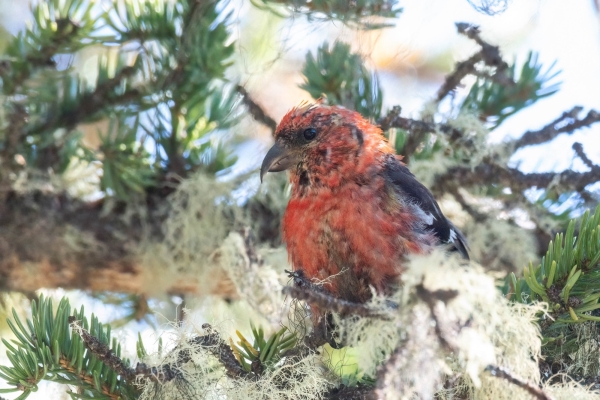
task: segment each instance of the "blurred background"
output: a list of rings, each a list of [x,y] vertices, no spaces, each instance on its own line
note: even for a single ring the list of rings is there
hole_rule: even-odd
[[[214,92],[229,93],[239,83],[268,116],[277,121],[291,108],[314,97],[301,87],[308,79],[303,71],[308,53],[315,54],[324,41],[349,43],[351,52],[360,55],[368,72],[375,75],[383,95],[381,117],[398,104],[404,117],[417,119],[430,114],[432,100],[455,65],[480,49],[478,44],[457,32],[456,22],[466,22],[478,25],[486,42],[499,46],[505,61],[522,65],[533,50],[543,71],[560,72],[549,83],[560,90],[523,108],[486,133],[480,152],[522,136],[525,132],[542,128],[576,106],[587,110],[600,107],[600,15],[597,1],[526,0],[516,1],[433,0],[401,0],[398,5],[403,9],[397,18],[386,19],[387,28],[370,30],[321,15],[294,13],[285,8],[239,0],[219,3],[213,25],[229,16],[224,43],[233,45],[218,79],[225,84]],[[120,189],[117,182],[106,181],[107,152],[97,159],[72,155],[64,162],[65,168],[40,177],[30,170],[10,182],[20,195],[34,189],[45,194],[63,192],[101,211],[97,214],[79,214],[84,222],[68,219],[76,229],[112,213],[135,221],[136,226],[146,224],[135,212],[114,211],[142,204],[152,209],[153,197],[171,195],[180,182],[168,173],[191,177],[193,156],[202,170],[217,178],[210,183],[192,184],[170,204],[187,204],[198,200],[199,210],[209,204],[219,211],[219,196],[228,196],[243,208],[256,196],[278,212],[267,212],[259,206],[240,219],[254,227],[262,257],[280,273],[287,265],[285,252],[278,238],[278,224],[254,226],[256,214],[269,221],[276,221],[285,202],[285,178],[268,177],[276,191],[259,187],[258,168],[273,139],[271,129],[240,109],[241,98],[218,98],[209,90],[212,101],[202,105],[204,126],[194,125],[197,147],[182,152],[185,165],[159,176],[162,183],[142,200],[126,194],[148,186],[144,178]],[[184,306],[196,310],[198,321],[210,320],[209,314],[218,315],[226,304],[192,299],[184,285],[162,277],[167,274],[161,247],[151,244],[155,228],[150,222],[148,230],[135,230],[135,246],[127,229],[121,240],[131,246],[113,251],[126,253],[136,246],[136,265],[145,265],[146,277],[130,291],[121,283],[115,295],[105,291],[112,283],[78,287],[70,277],[68,288],[45,288],[44,279],[56,272],[32,266],[42,258],[21,259],[23,280],[30,274],[39,274],[37,282],[21,285],[25,289],[2,295],[4,311],[15,308],[27,316],[31,294],[43,292],[55,299],[65,296],[105,322],[116,321],[114,333],[124,344],[126,354],[134,354],[138,331],[151,344],[171,329],[167,322],[177,320]],[[474,258],[490,269],[502,273],[518,270],[545,251],[533,237],[539,226],[550,226],[544,239],[563,228],[566,220],[597,204],[598,183],[585,186],[588,198],[573,190],[551,196],[545,188],[531,187],[523,191],[531,205],[538,202],[556,218],[534,219],[535,213],[524,206],[507,207],[487,190],[473,190],[468,197],[481,211],[493,215],[493,221],[508,221],[528,233],[526,239],[509,229],[478,243],[476,229],[469,229],[465,209],[445,196],[438,197],[446,213],[462,227],[473,244]],[[149,166],[126,159],[124,168],[156,168],[174,164],[161,140],[147,141],[140,139],[168,126],[176,131],[168,92],[155,114],[140,106],[139,120],[99,117],[74,123],[83,147],[95,154],[106,147],[106,136],[117,126],[136,126],[131,140],[122,142],[118,148],[136,153],[140,147],[148,153]],[[585,171],[589,169],[571,147],[578,141],[593,164],[600,164],[600,123],[560,135],[549,141],[509,153],[506,165],[526,173]],[[51,55],[57,71],[71,70],[87,82],[94,82],[106,71],[109,80],[122,66],[135,64],[132,53],[122,57],[116,54],[132,45],[122,38]],[[0,0],[0,54],[4,53],[15,36],[35,23],[28,1]],[[171,222],[199,232],[199,257],[212,260],[235,223],[214,232],[212,227],[223,223],[218,219],[187,227],[184,216]],[[450,96],[443,99],[431,120],[443,123],[456,116],[457,106],[467,97],[478,77],[467,76]],[[230,282],[221,285],[190,283],[196,292],[230,301],[239,297],[240,288]],[[96,1],[87,17],[92,20],[105,11],[116,17],[128,1]],[[505,257],[485,252],[498,237],[522,242]],[[65,388],[45,384],[31,399],[62,398]],[[414,165],[415,174],[427,184],[433,183],[429,164]],[[241,306],[227,318],[232,327],[241,322],[250,306]],[[73,248],[90,250],[94,245],[76,230]],[[219,112],[226,114],[233,108],[235,120],[222,125],[210,119]],[[15,233],[7,230],[0,252],[11,253]],[[94,36],[115,35],[113,26],[95,26]],[[0,318],[0,336],[10,337],[4,318]],[[33,165],[24,153],[15,159],[18,165]],[[64,110],[44,105],[44,109],[59,118]],[[169,221],[165,210],[153,220]],[[4,348],[0,345],[0,364],[5,365]],[[110,220],[112,232],[123,223]],[[162,113],[169,114],[160,124],[156,119]],[[166,62],[162,70],[178,68]],[[153,1],[159,8],[170,1]],[[175,229],[166,222],[162,232]],[[67,89],[56,94],[57,104]],[[211,52],[205,59],[209,65],[214,56]],[[48,225],[30,225],[39,231]],[[0,212],[12,213],[11,208],[0,208]],[[179,81],[174,86],[181,87],[189,83]],[[190,75],[191,82],[203,78]],[[45,173],[53,167],[37,168]],[[221,279],[211,271],[215,283]],[[42,81],[48,76],[33,76]],[[183,272],[199,273],[192,268]],[[145,51],[163,51],[150,47]],[[273,280],[285,283],[285,277]]]

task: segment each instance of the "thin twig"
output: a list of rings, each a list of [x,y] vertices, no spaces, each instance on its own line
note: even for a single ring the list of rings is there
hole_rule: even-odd
[[[459,85],[463,78],[469,74],[473,74],[476,72],[475,65],[483,59],[480,51],[464,61],[457,63],[453,72],[446,77],[443,85],[439,89],[436,97],[436,101],[440,101],[444,98]]]
[[[274,135],[277,125],[276,121],[266,114],[266,113],[250,96],[246,89],[243,86],[239,85],[235,88],[242,96],[242,102],[247,106],[248,110],[255,120],[261,123],[269,128]]]
[[[96,87],[93,92],[83,95],[78,103],[79,107],[75,109],[62,112],[58,114],[49,114],[47,119],[27,131],[31,135],[39,134],[46,131],[50,132],[55,130],[59,127],[63,127],[69,130],[75,127],[97,113],[103,110],[108,103],[112,105],[123,104],[139,97],[141,93],[136,89],[130,89],[119,95],[110,97],[109,93],[121,85],[124,80],[132,76],[136,71],[134,67],[126,66],[114,76]]]
[[[451,168],[443,174],[436,177],[433,187],[448,179],[452,180],[461,187],[471,187],[481,185],[500,184],[510,188],[514,192],[521,192],[532,187],[545,188],[551,185],[557,190],[562,192],[572,190],[582,191],[587,185],[600,181],[600,171],[595,169],[590,171],[583,172],[579,172],[568,170],[558,173],[553,172],[537,173],[525,173],[516,168],[505,167],[498,164],[486,157],[480,164],[473,168],[469,167],[459,167]]]
[[[464,61],[457,63],[455,70],[447,76],[443,85],[438,91],[436,98],[438,102],[444,98],[458,86],[464,77],[470,74],[477,75],[481,74],[475,67],[480,62],[484,62],[487,66],[495,68],[495,71],[491,77],[494,81],[507,86],[515,84],[506,73],[508,69],[508,64],[502,59],[498,45],[494,46],[486,42],[481,38],[479,27],[466,23],[456,23],[457,31],[473,40],[481,46],[481,50]]]
[[[350,315],[357,315],[365,317],[378,318],[386,319],[390,318],[390,314],[379,310],[373,309],[363,304],[351,302],[337,298],[332,295],[320,291],[316,291],[303,287],[292,287],[288,286],[283,288],[283,293],[296,299],[305,301],[311,304],[315,305],[324,310],[328,310],[338,313],[343,316]]]
[[[449,140],[454,141],[463,135],[463,132],[453,126],[446,124],[437,124],[424,121],[401,117],[400,114],[401,109],[399,106],[395,106],[387,115],[378,121],[379,127],[384,131],[390,128],[399,128],[407,131],[414,135],[421,135],[432,132],[441,132],[449,135]]]
[[[600,121],[600,113],[594,110],[590,110],[586,116],[582,119],[576,119],[583,109],[581,106],[577,106],[565,112],[558,118],[538,131],[527,131],[518,139],[511,143],[514,149],[518,149],[524,147],[548,142],[552,140],[562,133],[572,133],[578,129],[589,126]]]
[[[543,391],[541,388],[514,375],[502,367],[490,365],[485,369],[490,372],[493,376],[504,379],[513,384],[525,390],[537,399],[540,400],[554,400],[554,397]]]
[[[596,169],[596,170],[600,170],[600,166],[595,165],[588,157],[584,152],[582,144],[578,142],[574,142],[572,146],[573,149],[577,155],[583,162],[586,166],[593,170]]]
[[[393,128],[399,128],[405,130],[410,134],[407,138],[406,142],[402,150],[402,154],[405,158],[406,163],[410,156],[414,153],[425,138],[427,133],[442,133],[447,135],[447,139],[451,143],[455,142],[463,136],[462,131],[448,124],[437,124],[424,121],[401,117],[400,114],[401,110],[400,106],[395,106],[385,117],[381,118],[378,122],[379,127],[384,131]]]

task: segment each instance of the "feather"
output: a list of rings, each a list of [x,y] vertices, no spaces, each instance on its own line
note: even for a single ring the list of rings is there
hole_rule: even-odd
[[[469,259],[467,248],[466,240],[460,231],[444,216],[432,194],[425,186],[421,184],[405,165],[397,158],[392,155],[387,155],[385,162],[384,172],[387,183],[397,195],[399,200],[406,206],[412,208],[413,212],[420,217],[422,224],[422,228],[431,231],[437,237],[441,244],[447,244],[452,246],[453,250],[458,251],[465,259]]]

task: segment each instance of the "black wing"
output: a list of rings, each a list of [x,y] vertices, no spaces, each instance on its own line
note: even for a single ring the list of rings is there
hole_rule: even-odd
[[[385,175],[388,182],[400,196],[409,206],[413,207],[414,211],[421,216],[426,229],[434,233],[442,244],[449,244],[453,246],[454,250],[459,252],[465,259],[469,259],[467,248],[466,240],[460,231],[444,216],[432,194],[423,184],[421,184],[405,165],[400,162],[395,156],[390,155],[386,161]]]

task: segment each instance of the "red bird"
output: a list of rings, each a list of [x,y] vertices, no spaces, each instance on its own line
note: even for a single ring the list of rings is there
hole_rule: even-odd
[[[439,245],[449,245],[468,259],[465,238],[444,216],[430,191],[419,183],[387,142],[380,129],[367,121],[358,113],[344,108],[319,105],[308,105],[295,108],[286,114],[276,129],[274,146],[267,153],[261,167],[261,180],[266,173],[290,170],[292,192],[282,223],[283,236],[293,268],[302,271],[307,278],[323,282],[326,289],[340,298],[356,302],[364,302],[371,297],[370,285],[380,293],[385,293],[398,282],[406,255],[427,252]]]

